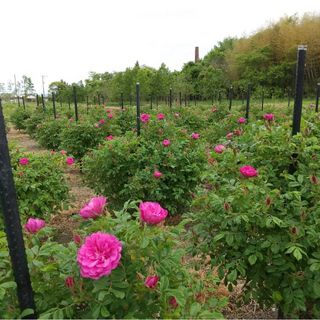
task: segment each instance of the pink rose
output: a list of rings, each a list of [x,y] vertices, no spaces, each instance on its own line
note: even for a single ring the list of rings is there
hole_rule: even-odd
[[[147,123],[150,119],[151,116],[148,114],[142,113],[140,117],[140,119],[143,123]]]
[[[164,220],[167,216],[168,215],[168,211],[162,208],[159,203],[155,202],[141,202],[139,206],[140,216],[141,220],[147,223],[148,224],[157,224]]]
[[[274,114],[270,113],[271,114],[265,114],[264,113],[263,118],[268,121],[273,121],[274,119]]]
[[[95,124],[94,125],[95,128],[99,128],[99,123],[97,123]]]
[[[68,276],[65,280],[65,283],[66,287],[71,288],[74,286],[74,278],[72,276]]]
[[[227,148],[222,144],[218,144],[220,145],[216,145],[214,148],[214,151],[217,153],[221,153]]]
[[[235,129],[234,132],[235,135],[240,136],[242,133],[242,131],[238,129]]]
[[[163,140],[162,144],[164,144],[162,145],[166,147],[169,146],[171,143],[169,139],[164,139],[166,140]]]
[[[162,120],[165,119],[165,115],[163,113],[159,113],[158,115],[157,113],[157,118],[158,120]]]
[[[226,137],[228,140],[231,140],[233,136],[233,133],[231,132],[227,134]]]
[[[104,196],[100,196],[96,197],[93,197],[88,204],[87,204],[80,210],[80,214],[84,219],[95,218],[102,214],[104,210],[107,200]]]
[[[107,136],[104,138],[109,141],[113,140],[113,136],[111,135]]]
[[[77,255],[77,261],[80,267],[80,273],[82,277],[87,278],[95,279],[96,280],[101,278],[101,277],[109,275],[111,271],[118,267],[121,256],[122,246],[120,241],[114,236],[110,234],[101,232],[96,232],[85,238],[85,242],[80,248]]]
[[[106,112],[109,113],[112,111],[110,109],[106,109]]]
[[[242,124],[246,123],[246,119],[242,117],[241,117],[238,119],[238,123],[241,124]]]
[[[29,163],[29,159],[27,158],[22,158],[19,160],[19,164],[24,165],[28,165]]]
[[[45,221],[41,219],[35,218],[29,218],[27,222],[24,226],[24,227],[28,233],[34,234],[38,232],[40,230],[45,226]]]
[[[51,150],[50,154],[51,152],[51,155],[53,155],[57,152],[55,150]]]
[[[158,179],[159,178],[163,175],[162,174],[160,171],[155,171],[153,175],[154,177]]]
[[[112,113],[109,113],[108,116],[109,119],[112,119],[113,117]]]
[[[100,119],[99,122],[100,126],[101,125],[105,124],[105,119]]]
[[[73,157],[67,157],[66,162],[67,165],[73,165],[74,163],[75,162]]]
[[[60,154],[65,155],[67,154],[67,151],[63,150],[62,151],[61,149]]]
[[[145,281],[145,286],[151,289],[155,288],[160,278],[157,276],[148,276]]]
[[[193,138],[191,139],[195,139],[195,140],[200,138],[200,134],[198,133],[192,133],[191,137]]]
[[[240,168],[240,172],[243,176],[248,178],[250,177],[254,177],[258,175],[258,174],[257,170],[253,167],[249,165],[245,165]]]

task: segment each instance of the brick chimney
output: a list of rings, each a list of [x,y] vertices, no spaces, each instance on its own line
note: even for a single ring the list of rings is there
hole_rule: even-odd
[[[199,60],[199,47],[195,47],[195,62],[196,64]]]

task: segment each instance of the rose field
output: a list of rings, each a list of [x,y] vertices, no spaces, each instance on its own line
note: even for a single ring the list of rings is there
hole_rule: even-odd
[[[140,118],[141,134],[137,136],[135,107],[126,106],[122,109],[109,103],[105,105],[79,105],[79,120],[75,121],[73,110],[64,105],[57,107],[57,118],[53,118],[52,107],[48,104],[45,110],[29,105],[24,109],[9,103],[3,104],[12,167],[17,194],[29,269],[38,317],[42,319],[83,318],[220,318],[237,317],[256,318],[288,317],[293,318],[320,317],[320,213],[319,209],[320,189],[320,116],[309,101],[304,102],[300,133],[292,136],[292,107],[283,102],[265,103],[264,110],[256,103],[251,105],[249,118],[244,118],[245,108],[239,101],[230,108],[225,104],[199,103],[195,106],[158,106],[142,105]],[[0,318],[17,318],[27,316],[30,310],[19,311],[14,279],[2,220],[0,220]]]

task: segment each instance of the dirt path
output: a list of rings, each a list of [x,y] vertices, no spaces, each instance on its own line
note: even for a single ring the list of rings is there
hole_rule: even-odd
[[[62,242],[69,242],[73,237],[74,230],[77,226],[77,224],[72,217],[73,215],[78,214],[83,205],[87,202],[94,196],[94,191],[84,185],[81,175],[78,169],[71,169],[68,167],[65,171],[65,178],[69,187],[70,207],[51,216],[49,224],[56,229],[58,234],[57,241]],[[24,151],[38,154],[49,153],[49,151],[39,146],[37,142],[33,140],[30,136],[11,127],[9,132],[7,135],[9,141],[14,142]]]

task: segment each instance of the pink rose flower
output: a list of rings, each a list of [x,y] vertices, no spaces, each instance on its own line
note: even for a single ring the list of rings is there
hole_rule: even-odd
[[[148,224],[157,224],[164,220],[167,216],[168,215],[168,211],[162,208],[159,203],[155,202],[141,202],[139,206],[140,216],[141,220],[147,223]]]
[[[27,158],[22,158],[19,160],[19,164],[24,165],[28,165],[29,163],[29,159]]]
[[[263,118],[268,121],[273,121],[274,119],[274,114],[270,113],[271,114],[265,114],[264,113]]]
[[[142,113],[140,117],[140,119],[143,123],[147,123],[150,119],[151,116],[148,114]]]
[[[61,150],[60,153],[62,155],[66,155],[67,153],[67,151],[63,150]]]
[[[104,138],[109,141],[113,140],[113,136],[111,135],[107,136]]]
[[[254,177],[258,175],[258,174],[257,170],[253,167],[249,165],[245,165],[240,168],[240,172],[243,176],[248,178],[250,177]]]
[[[153,175],[154,177],[158,179],[159,178],[163,175],[162,174],[160,171],[155,171]]]
[[[165,119],[165,115],[163,113],[159,113],[158,115],[157,113],[157,118],[158,120],[162,120]]]
[[[95,218],[102,214],[104,210],[107,200],[104,196],[100,196],[96,197],[93,197],[90,201],[90,202],[85,205],[80,211],[80,217],[81,215],[84,219]]]
[[[169,139],[164,139],[166,140],[163,140],[162,144],[164,144],[162,145],[166,147],[169,146],[171,143]]]
[[[151,289],[155,288],[160,278],[157,276],[148,276],[145,281],[145,286]]]
[[[112,113],[109,113],[108,116],[109,119],[112,119],[113,117]]]
[[[95,279],[96,280],[101,278],[101,277],[109,275],[111,271],[118,267],[121,256],[122,246],[120,241],[113,235],[106,233],[100,232],[96,232],[85,238],[85,242],[80,248],[77,255],[77,261],[80,267],[80,273],[82,277],[87,278]]]
[[[99,122],[100,126],[101,125],[105,124],[105,119],[100,119]]]
[[[95,128],[99,128],[99,123],[97,123],[95,124],[94,125]]]
[[[192,133],[191,137],[193,138],[191,139],[195,139],[195,140],[200,138],[200,134],[198,133]]]
[[[242,124],[246,123],[246,119],[244,117],[240,117],[238,120],[239,125],[240,124]]]
[[[66,162],[66,164],[71,166],[72,165],[73,165],[75,161],[73,157],[67,157]]]
[[[227,134],[226,137],[228,140],[231,140],[233,136],[233,133],[231,132]]]
[[[34,234],[36,233],[44,227],[45,227],[45,221],[41,219],[35,218],[29,218],[27,222],[24,226],[24,227],[28,233]]]
[[[242,133],[242,131],[238,129],[235,129],[234,132],[235,135],[240,136]]]
[[[109,113],[112,111],[110,109],[106,109],[106,112]]]
[[[222,144],[218,144],[220,145],[216,145],[214,148],[214,151],[217,153],[221,153],[227,148]]]
[[[65,283],[66,287],[71,288],[74,286],[74,278],[72,276],[68,276],[65,280]]]
[[[51,152],[51,155],[53,155],[57,152],[55,150],[51,150],[50,154]]]

